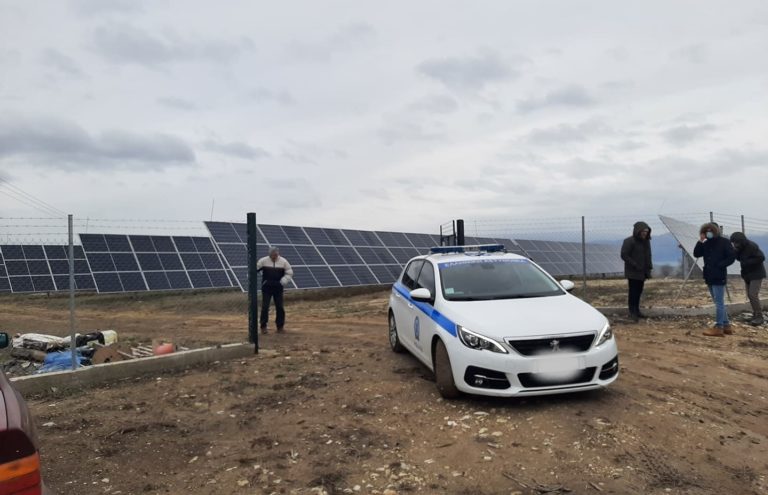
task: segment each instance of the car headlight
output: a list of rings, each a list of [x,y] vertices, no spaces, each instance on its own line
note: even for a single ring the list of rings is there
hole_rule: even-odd
[[[508,354],[507,350],[497,342],[487,337],[480,335],[465,328],[460,325],[457,325],[459,337],[463,344],[471,349],[482,350],[487,350],[492,352]]]
[[[602,330],[600,331],[596,345],[596,347],[601,345],[607,341],[613,338],[613,334],[610,325],[610,323],[606,323]]]

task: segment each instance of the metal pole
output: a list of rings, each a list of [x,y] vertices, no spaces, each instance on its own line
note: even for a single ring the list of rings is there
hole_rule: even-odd
[[[257,249],[257,234],[256,213],[247,213],[247,235],[248,257],[248,287],[249,309],[249,329],[248,327],[249,342],[254,344],[254,353],[258,354],[259,347],[258,334],[258,299],[257,264],[258,260]]]
[[[709,213],[710,221],[710,223],[714,222],[713,213],[711,210]]]
[[[465,241],[464,220],[462,219],[456,220],[457,231],[456,233],[457,237],[457,241],[456,245],[462,246],[465,245]]]
[[[68,214],[68,244],[69,250],[68,254],[69,262],[69,295],[70,327],[70,337],[71,365],[73,370],[77,369],[78,365],[76,354],[75,312],[75,289],[74,266],[73,224],[73,214]]]
[[[742,233],[746,234],[745,227],[745,220],[744,215],[741,215],[741,229]]]
[[[586,245],[585,222],[585,218],[583,215],[581,218],[582,250],[582,265],[583,285],[582,289],[583,293],[583,298],[586,294],[587,286],[587,275],[586,252]]]

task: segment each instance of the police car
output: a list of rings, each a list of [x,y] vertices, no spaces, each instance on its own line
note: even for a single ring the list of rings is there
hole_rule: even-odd
[[[608,320],[593,307],[569,293],[575,284],[566,280],[558,282],[531,260],[505,251],[501,245],[435,247],[430,254],[411,259],[392,288],[388,309],[390,346],[394,352],[409,351],[434,372],[438,390],[444,398],[456,398],[462,393],[498,396],[528,396],[581,391],[605,387],[617,379],[619,370],[617,346]]]

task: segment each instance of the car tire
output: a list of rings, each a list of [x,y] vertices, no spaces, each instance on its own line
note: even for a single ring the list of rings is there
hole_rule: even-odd
[[[405,348],[401,343],[398,335],[396,322],[394,316],[394,315],[391,311],[389,314],[389,340],[390,346],[393,352],[398,353],[404,352]]]
[[[462,393],[456,388],[449,356],[446,348],[442,340],[438,340],[436,344],[433,364],[436,383],[438,390],[442,397],[446,399],[454,399],[459,397]]]

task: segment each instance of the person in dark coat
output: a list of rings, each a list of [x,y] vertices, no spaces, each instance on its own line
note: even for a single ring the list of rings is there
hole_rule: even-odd
[[[697,258],[702,257],[704,262],[703,275],[716,309],[716,321],[715,326],[704,331],[702,335],[721,337],[725,334],[733,333],[725,306],[724,299],[727,280],[727,267],[734,263],[736,255],[730,240],[721,236],[719,226],[714,223],[706,223],[700,229],[700,239],[694,248],[693,255]]]
[[[628,305],[629,315],[632,320],[637,322],[639,318],[645,318],[640,309],[640,301],[644,286],[645,280],[650,278],[652,270],[651,229],[647,223],[638,220],[633,227],[633,235],[624,239],[621,250],[621,257],[625,264],[625,276],[628,281]]]
[[[741,232],[734,232],[730,237],[731,242],[736,252],[736,259],[740,262],[741,268],[741,276],[745,282],[747,295],[753,311],[753,317],[749,323],[755,326],[762,325],[764,322],[759,296],[759,291],[763,280],[766,276],[765,263],[765,256],[757,244],[749,239]]]
[[[279,254],[279,248],[270,246],[269,255],[258,260],[257,265],[257,271],[261,271],[262,275],[262,306],[259,320],[261,332],[267,334],[267,326],[269,314],[270,299],[274,299],[276,314],[276,320],[277,332],[281,334],[284,330],[285,318],[285,313],[283,301],[284,287],[288,285],[292,279],[293,275],[293,270],[289,262]]]

